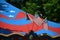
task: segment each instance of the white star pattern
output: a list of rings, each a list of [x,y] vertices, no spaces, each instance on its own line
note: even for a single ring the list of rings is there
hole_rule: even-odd
[[[9,11],[12,13],[15,13],[15,11],[13,10]]]
[[[7,5],[0,5],[3,7],[7,7]]]
[[[0,12],[5,12],[2,10],[0,10]]]
[[[15,17],[13,15],[9,15],[8,17]]]

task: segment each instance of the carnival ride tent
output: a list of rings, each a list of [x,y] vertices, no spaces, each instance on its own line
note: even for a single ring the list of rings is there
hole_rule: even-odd
[[[0,5],[0,8],[3,7],[6,9],[4,10],[0,9],[0,33],[3,34],[10,34],[16,32],[20,34],[24,34],[23,35],[30,32],[32,30],[33,31],[38,35],[45,33],[46,33],[51,36],[53,36],[60,35],[60,31],[59,33],[60,29],[60,23],[57,23],[47,20],[47,22],[43,22],[46,20],[44,19],[39,17],[39,15],[36,19],[35,16],[32,15],[23,11],[24,10],[19,9],[8,3],[4,0],[0,0],[0,4],[4,4],[2,5]],[[28,14],[29,19],[28,21],[27,16]],[[47,31],[46,28],[46,27],[48,27]],[[45,23],[44,25],[43,27],[43,23]],[[36,21],[37,20],[39,21]],[[42,22],[41,23],[41,21],[42,21]],[[40,22],[40,23],[39,24],[39,22]],[[47,24],[46,25],[46,23],[47,23]],[[40,24],[41,24],[41,25],[40,26]]]

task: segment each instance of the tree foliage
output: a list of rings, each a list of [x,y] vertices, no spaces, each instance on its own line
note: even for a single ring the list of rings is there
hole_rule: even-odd
[[[8,1],[8,2],[17,7],[25,11],[34,15],[36,13],[43,14],[43,18],[47,17],[47,19],[52,21],[57,22],[59,23],[60,21],[60,0],[17,0],[11,1],[12,0]]]

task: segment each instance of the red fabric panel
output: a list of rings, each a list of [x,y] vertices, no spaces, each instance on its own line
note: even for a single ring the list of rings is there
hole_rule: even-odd
[[[59,34],[60,34],[60,28],[55,28],[50,26],[48,27],[49,29],[50,30]]]
[[[10,18],[2,14],[0,14],[0,18],[10,19]]]
[[[11,30],[13,32],[14,31],[15,32],[16,31],[16,32],[25,32],[28,33],[30,30],[37,31],[37,30],[41,30],[42,29],[42,26],[39,27],[38,26],[34,24],[34,26],[33,26],[33,23],[30,24],[27,24],[27,25],[22,25],[22,26],[21,25],[12,25],[12,24],[7,24],[3,22],[0,22],[0,28],[3,28],[3,29],[8,29],[8,30]],[[33,27],[33,28],[32,27]],[[37,29],[38,28],[38,29]]]
[[[24,12],[19,12],[16,17],[15,19],[18,20],[22,18],[25,18],[26,17],[26,13]]]

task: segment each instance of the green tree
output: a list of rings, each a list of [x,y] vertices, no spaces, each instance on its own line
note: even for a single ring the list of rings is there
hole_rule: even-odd
[[[48,20],[54,21],[60,23],[60,19],[59,21],[60,17],[60,10],[59,12],[60,8],[60,0],[21,0],[17,1],[15,0],[12,2],[8,2],[10,3],[18,8],[19,8],[25,11],[34,15],[37,11],[38,14],[42,13],[40,14],[43,14],[43,18],[47,17]]]

